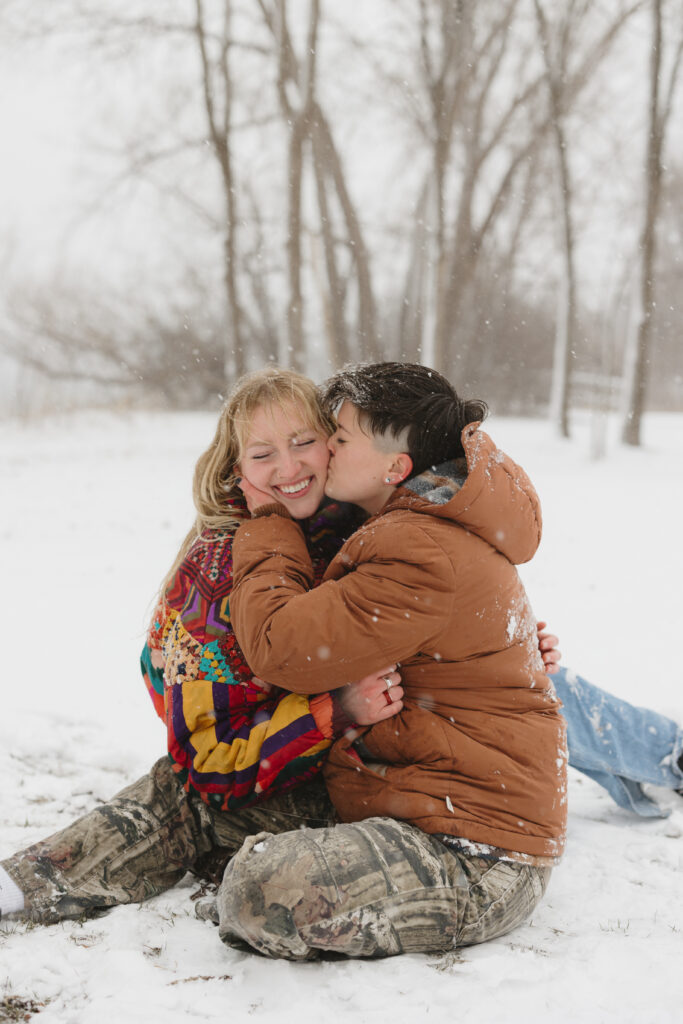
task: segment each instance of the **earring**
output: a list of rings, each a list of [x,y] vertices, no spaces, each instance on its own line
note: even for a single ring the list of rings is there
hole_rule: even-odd
[[[386,477],[385,479],[385,483],[388,484],[389,484],[392,482],[390,477]]]

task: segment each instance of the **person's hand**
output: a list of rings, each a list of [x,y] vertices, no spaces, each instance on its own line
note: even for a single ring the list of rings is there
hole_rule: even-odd
[[[395,665],[371,674],[356,682],[347,685],[334,692],[340,702],[345,713],[349,719],[359,725],[371,725],[396,715],[403,707],[404,692],[401,683],[401,678]]]
[[[272,504],[277,502],[277,498],[267,492],[261,491],[253,485],[244,477],[237,476],[236,481],[237,485],[244,494],[249,512],[253,515],[261,506]]]
[[[561,653],[557,646],[560,643],[558,637],[552,634],[544,632],[548,623],[540,620],[537,624],[537,634],[539,650],[544,664],[546,674],[550,675],[554,674],[558,671],[561,658]]]

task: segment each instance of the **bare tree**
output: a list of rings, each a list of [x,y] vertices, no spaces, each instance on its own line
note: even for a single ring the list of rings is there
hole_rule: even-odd
[[[431,274],[424,275],[421,258],[412,258],[411,265],[424,281],[419,303],[434,316],[422,316],[423,351],[436,366],[446,370],[455,350],[462,365],[468,359],[468,345],[461,331],[472,286],[488,248],[498,247],[508,231],[512,205],[526,189],[519,184],[554,130],[552,103],[544,109],[538,100],[548,85],[546,67],[539,70],[532,37],[522,29],[524,12],[520,0],[474,4],[444,0],[418,0],[417,75],[427,103],[414,107],[419,134],[427,140],[432,157],[425,186],[432,200],[427,205]],[[556,106],[561,104],[562,121],[610,50],[631,13],[641,5],[642,0],[621,5],[574,56],[561,84],[554,76]],[[416,283],[408,280],[406,298],[414,302]],[[565,239],[573,246],[570,218],[565,221]],[[574,309],[577,299],[568,294],[566,306]],[[415,233],[416,244],[424,246],[424,240]],[[568,181],[568,165],[565,158],[563,170]]]
[[[562,305],[556,320],[555,391],[558,421],[567,430],[569,362],[574,343],[580,298],[576,252],[588,198],[581,179],[573,180],[573,146],[581,146],[582,97],[629,18],[649,0],[613,0],[609,5],[570,0],[559,6],[538,0],[385,0],[388,34],[362,33],[344,7],[312,0],[294,5],[286,0],[175,0],[114,9],[102,0],[54,0],[43,12],[51,33],[71,25],[70,47],[96,42],[103,67],[116,60],[157,69],[145,81],[144,112],[116,144],[110,132],[103,142],[120,162],[91,205],[93,219],[127,201],[140,181],[157,189],[171,240],[166,280],[183,282],[164,322],[145,313],[146,295],[130,306],[128,319],[69,325],[52,306],[39,321],[17,322],[17,338],[31,338],[30,354],[55,378],[69,373],[69,345],[74,375],[87,371],[118,386],[154,376],[153,368],[131,350],[151,328],[182,353],[181,362],[161,356],[162,368],[182,376],[195,357],[225,378],[238,374],[263,357],[308,369],[320,338],[333,365],[354,358],[399,354],[433,363],[469,384],[492,378],[501,395],[515,366],[546,400],[552,361],[550,296],[556,294],[557,263],[546,256],[554,244],[561,259]],[[356,119],[368,102],[388,131],[357,156]],[[373,192],[355,192],[350,173],[361,159],[379,169],[386,154],[392,167]],[[191,322],[203,299],[212,304],[202,329]],[[149,309],[165,303],[164,282],[149,300]],[[43,17],[32,8],[31,32],[39,32]],[[42,354],[35,340],[43,327],[48,344]],[[196,332],[197,357],[182,337]],[[101,355],[87,360],[88,336]],[[520,286],[533,268],[533,288]],[[547,198],[556,194],[554,218]]]
[[[540,88],[540,77],[528,77],[529,53],[523,46],[516,55],[510,28],[519,7],[519,0],[507,0],[502,4],[485,3],[477,5],[446,0],[420,0],[417,7],[419,48],[417,56],[419,81],[427,100],[427,119],[417,108],[418,129],[430,146],[431,158],[427,179],[421,189],[430,197],[425,209],[431,272],[425,275],[422,259],[414,257],[410,262],[424,283],[418,300],[415,281],[407,281],[411,301],[432,312],[419,320],[424,334],[421,345],[425,358],[439,368],[445,369],[456,338],[461,359],[466,357],[460,328],[464,300],[473,281],[486,244],[507,204],[517,175],[532,158],[547,125],[537,116],[534,101]],[[515,91],[502,102],[501,80],[506,76],[518,83]],[[424,247],[426,240],[415,234],[415,244]]]
[[[570,171],[563,93],[563,83],[567,72],[569,39],[573,20],[582,18],[586,9],[586,4],[579,5],[573,0],[564,8],[563,19],[556,32],[556,46],[552,45],[547,17],[540,0],[534,0],[538,35],[545,71],[557,167],[557,204],[561,214],[561,225],[563,265],[556,328],[551,399],[551,417],[555,422],[561,436],[569,437],[569,407],[571,374],[577,325],[577,287],[575,261],[574,229],[572,216],[573,188]]]
[[[223,256],[227,319],[224,370],[226,379],[242,375],[246,368],[246,340],[243,325],[243,316],[238,288],[238,239],[239,219],[236,187],[231,148],[233,93],[230,54],[232,43],[231,32],[232,0],[223,0],[222,26],[216,56],[213,61],[209,53],[210,42],[208,38],[203,0],[195,0],[195,29],[202,74],[202,91],[211,144],[220,170],[224,204],[224,247]]]
[[[234,37],[233,18],[237,0],[224,0],[219,4],[194,0],[188,10],[159,4],[141,10],[111,10],[95,0],[61,0],[34,12],[23,37],[35,41],[56,38],[70,50],[86,45],[96,50],[103,61],[111,59],[113,70],[122,50],[167,49],[169,66],[180,45],[183,53],[196,52],[198,73],[194,82],[188,75],[183,92],[184,105],[195,108],[195,117],[175,122],[169,105],[167,120],[152,127],[145,125],[139,135],[116,151],[112,142],[108,156],[116,158],[121,170],[108,176],[98,193],[84,204],[75,229],[101,216],[114,205],[117,193],[124,195],[133,184],[152,183],[167,200],[191,211],[195,233],[207,232],[221,243],[217,263],[223,284],[223,342],[220,374],[228,381],[246,371],[248,351],[268,353],[274,343],[267,282],[258,282],[258,302],[247,302],[253,294],[253,263],[248,269],[244,261],[250,249],[239,199],[246,186],[235,174],[235,132],[245,130],[243,102],[241,125],[235,125],[235,87],[232,70],[235,54],[259,53],[259,41]],[[43,358],[44,372],[53,379],[68,375],[68,342],[72,347],[72,378],[80,378],[82,354],[77,331],[61,332],[59,373],[50,357]],[[183,168],[188,157],[196,157],[211,154],[202,164],[216,172],[209,189],[197,191],[195,175],[189,188],[183,179]],[[194,301],[206,298],[194,267],[188,264],[182,276],[185,293],[196,287],[196,296],[185,295],[187,310],[194,309]],[[15,324],[17,337],[25,337],[26,325],[22,314]],[[191,65],[182,59],[178,61],[180,75]],[[184,319],[176,303],[169,304],[180,316],[179,330]],[[168,356],[163,360],[168,372],[175,361]],[[94,373],[104,385],[110,376]],[[161,331],[170,342],[174,331]],[[38,350],[34,361],[40,365],[42,356]],[[214,391],[217,367],[213,364]],[[53,319],[53,307],[46,319]],[[143,316],[140,305],[133,306]]]
[[[329,192],[329,174],[330,156],[319,131],[314,129],[312,136],[313,152],[313,164],[322,238],[327,285],[320,283],[319,289],[323,298],[326,331],[329,344],[329,355],[331,364],[337,368],[349,360],[349,349],[347,335],[344,304],[346,287],[338,262]]]
[[[75,382],[95,384],[99,392],[131,397],[154,396],[172,407],[188,407],[217,400],[222,389],[222,315],[214,318],[207,316],[210,301],[201,281],[195,282],[196,305],[191,311],[186,304],[178,305],[171,297],[159,311],[132,302],[130,294],[124,296],[94,281],[86,288],[82,281],[70,279],[63,274],[47,285],[14,293],[12,300],[12,327],[0,337],[2,350],[52,383]]]
[[[622,441],[628,445],[639,446],[641,439],[641,425],[647,391],[655,298],[656,231],[661,199],[663,172],[662,157],[683,55],[683,22],[678,27],[679,31],[667,78],[663,74],[665,44],[663,32],[663,12],[666,0],[650,0],[652,35],[650,69],[648,131],[645,174],[645,208],[640,243],[639,315],[633,346],[629,354],[631,366],[626,378],[625,411],[622,429]]]
[[[303,370],[306,364],[304,341],[302,275],[302,188],[304,169],[304,146],[310,135],[315,90],[317,37],[320,17],[319,0],[310,0],[308,28],[305,54],[302,62],[296,62],[288,29],[286,0],[276,0],[276,31],[278,46],[278,90],[283,116],[289,126],[287,199],[288,204],[287,259],[289,286],[289,298],[287,311],[289,356],[295,368]],[[288,82],[294,79],[298,84],[300,100],[297,107],[291,100],[288,91]],[[290,361],[283,352],[280,358],[285,365]]]
[[[345,233],[345,244],[350,254],[350,276],[356,285],[357,293],[356,333],[365,358],[378,359],[380,354],[377,326],[376,300],[373,288],[370,253],[365,241],[362,222],[349,191],[340,155],[335,144],[328,120],[318,104],[315,111],[314,132],[315,137],[314,154],[320,162],[321,170],[327,181],[334,186],[334,193],[339,206]],[[348,282],[343,289],[343,294],[348,295]],[[348,340],[344,346],[348,351]]]
[[[316,51],[321,17],[320,0],[310,0],[305,53],[300,58],[296,54],[288,24],[286,0],[276,0],[274,8],[259,0],[264,20],[276,40],[278,65],[277,84],[281,110],[288,132],[288,217],[287,258],[289,289],[288,313],[289,353],[281,353],[281,359],[292,358],[296,365],[304,365],[304,297],[302,283],[303,263],[302,234],[303,230],[302,187],[306,166],[310,162],[316,189],[320,231],[328,286],[322,296],[330,358],[334,365],[350,354],[347,323],[347,306],[353,282],[357,291],[357,333],[366,356],[377,357],[376,312],[369,257],[361,222],[348,188],[341,158],[328,120],[317,97],[316,83],[317,69]],[[351,254],[345,275],[341,271],[337,254],[341,246]],[[342,235],[341,241],[334,234],[333,202],[338,209]]]

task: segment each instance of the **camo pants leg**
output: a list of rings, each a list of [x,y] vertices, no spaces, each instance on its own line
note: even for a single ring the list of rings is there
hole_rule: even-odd
[[[228,944],[244,948],[245,944],[264,955],[295,960],[314,960],[324,951],[355,957],[384,957],[406,952],[441,952],[491,939],[510,931],[528,917],[546,889],[551,869],[467,855],[454,850],[409,824],[386,818],[373,818],[362,822],[321,829],[308,829],[277,836],[266,833],[249,838],[227,867],[217,898],[220,936]]]
[[[241,845],[247,835],[266,829],[276,833],[291,830],[300,824],[319,826],[330,823],[331,806],[322,782],[312,782],[298,790],[275,796],[261,806],[231,813],[212,811],[200,799],[187,797],[175,775],[166,756],[154,765],[151,772],[61,831],[2,862],[4,868],[22,890],[25,900],[24,916],[39,923],[52,923],[68,917],[78,917],[123,903],[140,902],[172,887],[185,873],[213,857],[220,865],[221,876],[227,860]]]

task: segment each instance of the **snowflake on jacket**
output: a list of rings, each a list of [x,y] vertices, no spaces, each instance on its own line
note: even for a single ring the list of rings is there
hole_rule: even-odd
[[[229,602],[232,589],[232,532],[205,531],[193,544],[162,596],[154,613],[141,659],[142,674],[158,715],[166,722],[169,757],[186,790],[194,790],[215,808],[232,811],[304,782],[321,769],[332,742],[350,724],[329,692],[311,698],[264,686],[251,672],[233,632]],[[302,525],[318,583],[329,562],[358,521],[348,506],[332,503]],[[235,510],[246,513],[244,502],[236,501]]]

